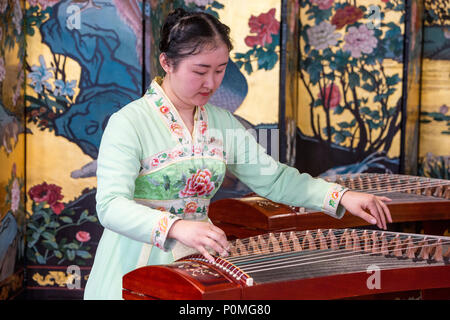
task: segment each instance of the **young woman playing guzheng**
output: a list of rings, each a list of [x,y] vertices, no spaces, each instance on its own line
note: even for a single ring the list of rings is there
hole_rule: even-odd
[[[160,63],[166,74],[163,79],[155,78],[144,96],[132,102],[111,116],[103,136],[98,157],[97,211],[100,222],[105,228],[97,250],[94,263],[85,291],[85,299],[122,299],[122,275],[144,265],[167,264],[174,260],[175,248],[193,248],[211,260],[210,249],[226,257],[228,244],[225,233],[207,220],[208,204],[223,180],[226,168],[258,194],[276,202],[319,210],[339,219],[346,211],[382,228],[386,228],[386,222],[392,222],[388,207],[383,203],[390,199],[349,191],[338,185],[318,179],[271,159],[230,112],[206,103],[222,82],[232,46],[229,37],[229,28],[210,15],[202,13],[189,13],[178,8],[168,16],[161,30]]]

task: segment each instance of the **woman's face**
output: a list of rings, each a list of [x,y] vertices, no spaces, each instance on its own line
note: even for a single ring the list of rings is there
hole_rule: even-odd
[[[171,65],[162,63],[166,73],[166,77],[169,82],[171,94],[175,96],[168,96],[172,99],[175,106],[184,107],[202,106],[206,104],[211,96],[219,87],[223,79],[228,61],[229,55],[228,47],[221,41],[220,45],[213,49],[206,48],[199,53],[182,59],[175,68]]]

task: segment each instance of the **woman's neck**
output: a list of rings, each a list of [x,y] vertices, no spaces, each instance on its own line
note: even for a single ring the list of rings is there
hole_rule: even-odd
[[[196,107],[195,105],[190,105],[185,103],[185,102],[178,98],[178,97],[173,91],[170,85],[170,82],[165,78],[164,78],[160,88],[162,88],[169,99],[175,107],[180,115],[182,114],[186,116],[191,115],[193,119],[195,113]]]
[[[192,133],[194,125],[194,117],[196,109],[196,106],[190,105],[185,103],[180,99],[176,95],[171,88],[169,80],[164,77],[161,87],[164,91],[166,95],[172,103],[177,110],[177,111],[190,132]]]

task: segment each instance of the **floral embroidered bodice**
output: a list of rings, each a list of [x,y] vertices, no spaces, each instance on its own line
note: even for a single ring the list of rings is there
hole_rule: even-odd
[[[141,162],[141,170],[135,184],[134,201],[159,210],[170,212],[180,218],[195,220],[206,220],[210,200],[216,192],[223,180],[226,168],[225,161],[225,153],[222,141],[208,135],[208,122],[207,113],[204,107],[197,107],[194,117],[194,127],[192,135],[186,127],[177,111],[155,79],[151,84],[146,93],[145,98],[158,114],[175,141],[177,142],[174,147],[164,150],[145,158]]]

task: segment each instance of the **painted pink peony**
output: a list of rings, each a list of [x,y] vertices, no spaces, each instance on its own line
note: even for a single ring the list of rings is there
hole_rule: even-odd
[[[44,10],[48,7],[52,7],[53,6],[61,0],[28,0],[29,3],[31,7],[39,5],[43,8],[41,9]]]
[[[374,31],[368,29],[366,25],[362,24],[357,28],[353,26],[348,29],[348,33],[344,36],[345,44],[342,50],[350,51],[353,58],[360,58],[363,53],[367,54],[371,54],[376,47],[377,47],[378,41],[374,35]]]
[[[75,238],[79,241],[82,242],[87,242],[91,239],[90,234],[89,232],[82,231],[78,231],[76,234]]]
[[[272,34],[276,34],[279,32],[280,24],[275,17],[275,13],[276,9],[272,7],[267,13],[263,13],[256,17],[252,15],[249,20],[250,32],[258,35],[247,36],[244,40],[247,46],[252,47],[256,45],[260,45],[263,46],[267,43],[268,44],[272,43]]]
[[[318,97],[318,98],[322,99],[323,106],[328,109],[332,109],[338,106],[340,102],[341,98],[341,95],[338,86],[333,84],[329,84],[331,85],[326,86],[325,91],[323,88],[322,90]]]
[[[348,5],[343,8],[338,9],[333,17],[332,16],[331,24],[335,25],[337,29],[340,29],[347,25],[350,25],[356,22],[364,16],[364,15],[363,11],[359,8],[351,5]]]
[[[323,10],[327,10],[328,9],[333,5],[334,1],[335,0],[312,0],[312,3],[318,5],[319,9]]]
[[[47,184],[45,181],[44,183],[32,187],[28,192],[29,195],[32,200],[38,203],[45,202],[51,207],[55,214],[60,214],[64,208],[64,204],[60,202],[64,197],[61,193],[61,187],[57,186],[54,184]]]

